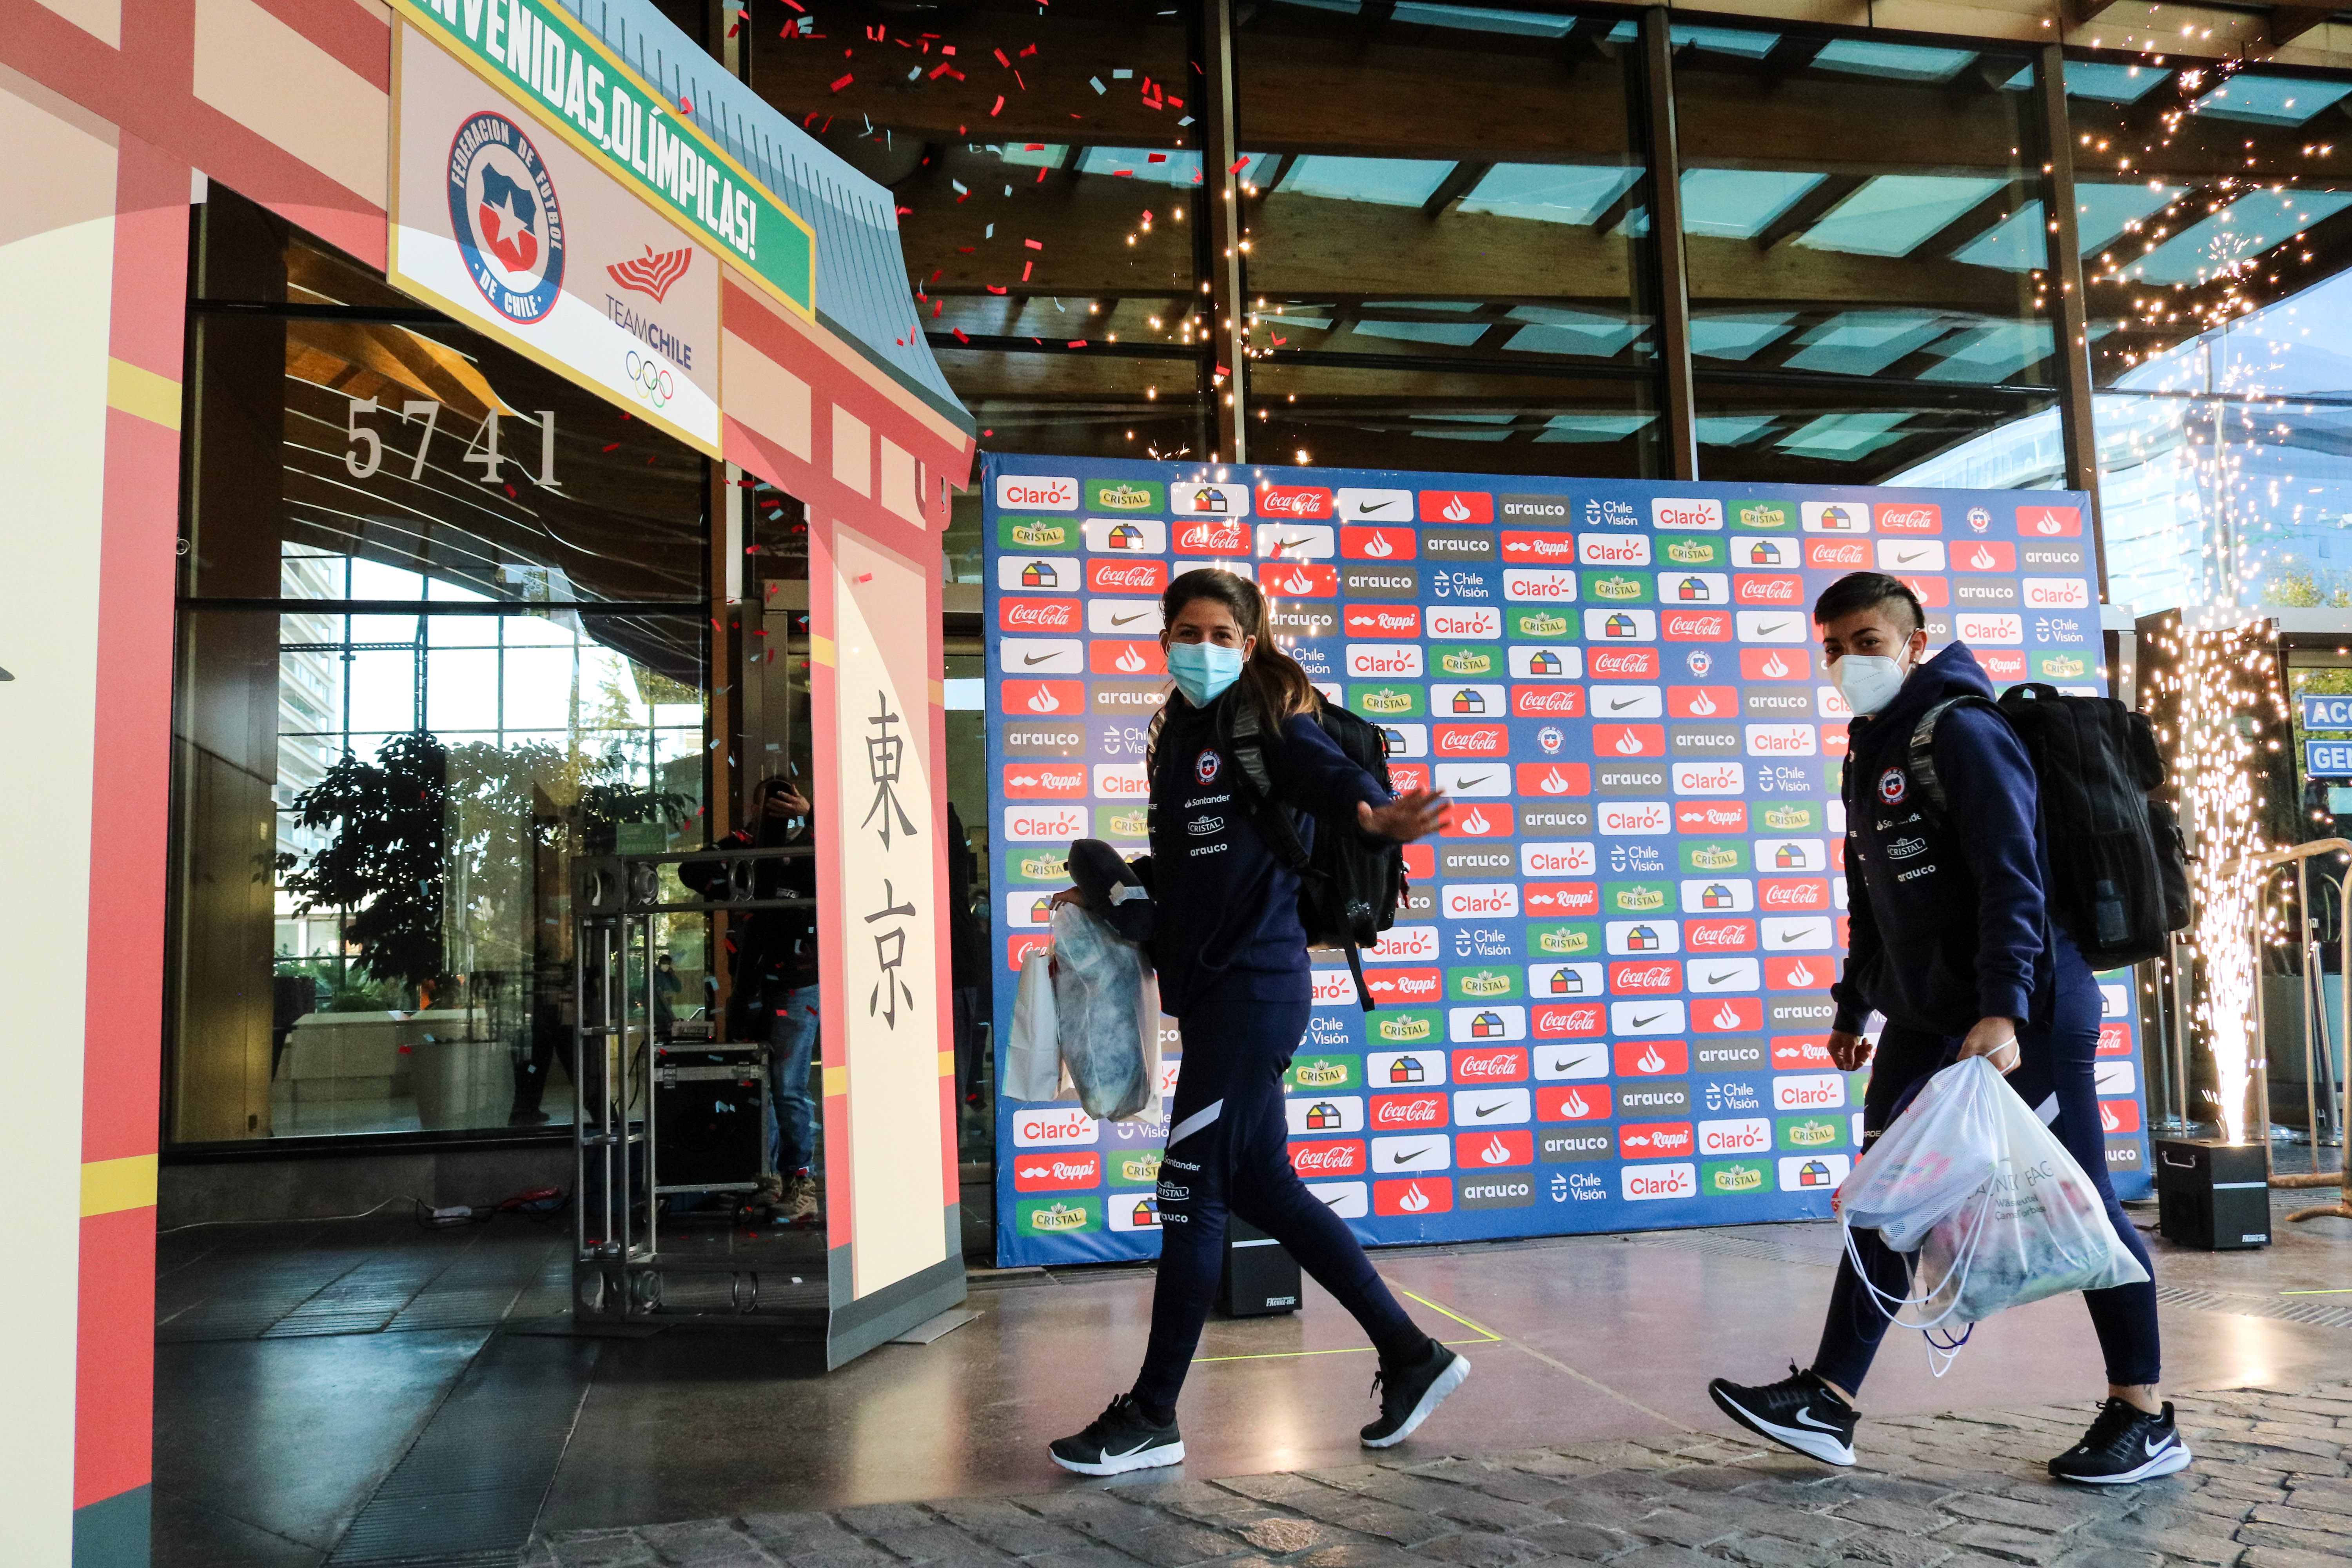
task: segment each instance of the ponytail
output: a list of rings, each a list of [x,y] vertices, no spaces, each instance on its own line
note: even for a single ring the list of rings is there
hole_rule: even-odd
[[[1172,622],[1187,605],[1203,598],[1223,604],[1255,647],[1238,681],[1265,717],[1269,730],[1278,735],[1282,725],[1293,717],[1315,712],[1320,699],[1302,667],[1274,641],[1263,594],[1251,580],[1220,568],[1199,568],[1178,576],[1160,596],[1163,624]]]

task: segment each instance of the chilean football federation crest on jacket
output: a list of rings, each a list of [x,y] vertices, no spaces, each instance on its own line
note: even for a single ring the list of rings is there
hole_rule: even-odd
[[[447,194],[453,230],[471,279],[492,308],[515,322],[528,324],[545,319],[560,296],[565,253],[563,225],[555,191],[538,150],[520,128],[503,114],[483,112],[467,118],[455,137],[447,167]]]

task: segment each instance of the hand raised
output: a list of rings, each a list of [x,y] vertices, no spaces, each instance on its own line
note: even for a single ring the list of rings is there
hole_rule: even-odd
[[[1451,804],[1445,794],[1418,788],[1400,795],[1378,809],[1365,803],[1359,804],[1359,821],[1363,832],[1399,842],[1411,842],[1440,830],[1450,818]]]

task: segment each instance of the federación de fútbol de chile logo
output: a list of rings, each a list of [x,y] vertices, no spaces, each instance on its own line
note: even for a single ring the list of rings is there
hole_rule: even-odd
[[[473,281],[493,309],[515,322],[528,324],[545,319],[560,296],[566,243],[556,193],[539,151],[518,125],[503,115],[485,111],[467,118],[455,136],[447,166],[448,199],[453,230]]]

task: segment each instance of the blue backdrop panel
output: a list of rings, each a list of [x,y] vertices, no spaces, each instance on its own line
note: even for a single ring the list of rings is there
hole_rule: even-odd
[[[2072,493],[1749,487],[989,456],[984,464],[992,926],[997,1040],[1007,1039],[1021,956],[1046,941],[1045,899],[1064,885],[1066,845],[1083,836],[1144,851],[1143,736],[1165,690],[1157,595],[1175,574],[1213,563],[1252,575],[1268,594],[1276,631],[1327,695],[1387,728],[1397,783],[1445,788],[1457,803],[1446,834],[1408,849],[1412,900],[1366,968],[1378,1009],[1365,1014],[1338,955],[1318,955],[1314,1015],[1287,1076],[1295,1165],[1368,1245],[1776,1220],[1822,1215],[1857,1147],[1860,1076],[1837,1073],[1822,1048],[1846,931],[1839,772],[1846,719],[1812,641],[1809,604],[1837,575],[1868,567],[1904,576],[1929,607],[1931,646],[1965,640],[2000,686],[2028,679],[2104,692],[2093,549],[2084,497]],[[1097,1124],[1074,1104],[1003,1103],[999,1114],[998,1260],[1006,1266],[1150,1257],[1159,1245],[1153,1192],[1165,1122]],[[2099,1069],[2111,1170],[2126,1196],[2149,1186],[2132,987],[2113,973]],[[1171,1093],[1179,1060],[1173,1025],[1163,1025]]]

